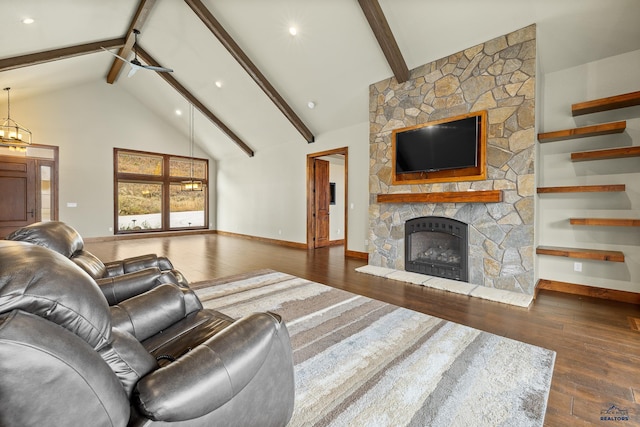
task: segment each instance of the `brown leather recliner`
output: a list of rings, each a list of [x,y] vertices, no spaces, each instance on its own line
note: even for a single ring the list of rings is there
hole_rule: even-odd
[[[271,313],[258,313],[236,321],[216,311],[190,307],[185,298],[189,291],[173,283],[164,283],[110,307],[93,278],[64,256],[41,246],[22,242],[0,241],[0,401],[0,426],[81,425],[86,426],[284,426],[292,416],[294,396],[293,364],[288,332],[280,317]]]

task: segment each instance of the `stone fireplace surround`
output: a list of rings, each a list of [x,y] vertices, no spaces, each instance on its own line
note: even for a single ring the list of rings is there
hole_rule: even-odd
[[[399,84],[392,78],[370,85],[369,266],[404,271],[404,224],[407,219],[425,216],[440,216],[455,219],[469,224],[469,284],[532,295],[534,291],[533,251],[535,134],[534,128],[536,49],[535,24],[414,69],[409,81]],[[487,151],[487,180],[404,185],[392,185],[391,144],[391,130],[410,126],[480,110],[488,110]],[[503,201],[494,203],[377,203],[377,196],[381,194],[412,193],[465,192],[472,190],[501,190]]]

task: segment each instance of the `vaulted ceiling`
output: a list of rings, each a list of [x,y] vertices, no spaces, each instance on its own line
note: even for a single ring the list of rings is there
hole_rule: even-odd
[[[368,121],[368,85],[395,75],[401,80],[406,71],[531,24],[538,25],[538,54],[543,74],[622,53],[640,49],[640,2],[636,0],[169,0],[118,0],[100,1],[60,0],[0,0],[5,38],[0,47],[0,85],[12,87],[12,101],[91,82],[106,83],[115,58],[99,47],[109,47],[113,53],[132,47],[131,29],[140,29],[138,56],[143,63],[171,67],[175,72],[164,75],[144,70],[127,79],[127,65],[117,78],[112,70],[109,80],[123,88],[162,119],[188,131],[187,117],[175,117],[176,108],[186,113],[190,102],[197,107],[196,126],[197,143],[213,158],[248,155],[285,144],[309,144],[318,135]],[[31,24],[21,23],[27,16],[36,20]],[[295,37],[288,32],[291,27],[298,29]],[[91,52],[75,55],[77,49]]]

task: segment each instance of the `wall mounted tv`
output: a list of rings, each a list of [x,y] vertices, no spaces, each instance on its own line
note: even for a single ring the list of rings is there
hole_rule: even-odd
[[[484,149],[486,142],[486,111],[463,115],[410,127],[394,130],[392,135],[393,143],[393,160],[395,183],[406,183],[406,181],[428,181],[431,177],[439,181],[444,181],[452,177],[463,177],[476,176],[484,173]]]

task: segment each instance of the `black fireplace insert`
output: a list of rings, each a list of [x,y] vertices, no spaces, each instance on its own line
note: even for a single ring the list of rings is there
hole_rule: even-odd
[[[405,270],[418,273],[468,282],[468,225],[455,219],[434,216],[411,219],[405,222]]]

